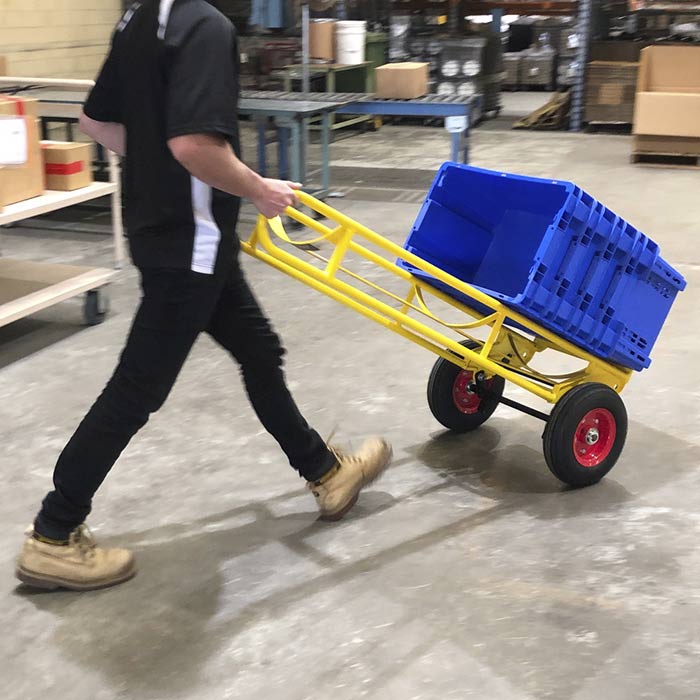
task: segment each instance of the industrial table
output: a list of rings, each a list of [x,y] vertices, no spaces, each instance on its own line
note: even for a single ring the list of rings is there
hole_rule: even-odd
[[[445,119],[445,128],[451,135],[451,160],[458,162],[461,154],[464,164],[469,162],[469,135],[471,110],[479,98],[475,97],[465,98],[430,94],[424,97],[407,100],[401,100],[379,99],[373,96],[367,96],[363,99],[338,109],[338,114],[351,114],[414,117],[433,117]]]
[[[332,100],[338,105],[335,111],[339,114],[352,114],[386,116],[408,116],[441,118],[445,119],[445,127],[451,136],[451,161],[468,163],[469,157],[469,136],[473,111],[480,106],[480,96],[466,97],[447,96],[432,94],[419,98],[408,100],[381,99],[371,94],[355,93],[298,93],[279,91],[245,91],[241,94],[246,98],[286,101],[303,99],[305,101],[323,101]]]
[[[267,171],[266,149],[267,145],[266,124],[269,117],[274,120],[278,133],[280,177],[294,180],[305,184],[307,172],[308,129],[310,118],[321,117],[321,190],[316,195],[321,197],[329,193],[330,185],[330,143],[331,115],[346,104],[348,100],[307,100],[298,93],[283,93],[281,98],[278,93],[268,94],[264,92],[249,93],[243,92],[239,102],[239,114],[253,117],[257,127],[258,168],[261,175],[265,176]],[[291,169],[286,154],[291,151]]]

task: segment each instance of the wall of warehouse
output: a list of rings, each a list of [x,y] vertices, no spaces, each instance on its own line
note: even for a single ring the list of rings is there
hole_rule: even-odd
[[[8,57],[8,74],[16,76],[68,78],[94,78],[105,56],[113,29],[122,12],[122,0],[0,0],[0,54]]]

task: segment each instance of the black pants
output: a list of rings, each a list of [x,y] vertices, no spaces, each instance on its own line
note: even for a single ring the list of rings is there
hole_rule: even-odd
[[[307,480],[317,480],[334,466],[336,460],[319,435],[308,426],[287,389],[282,368],[284,350],[248,286],[237,259],[232,257],[225,261],[220,259],[214,275],[204,275],[183,269],[141,269],[143,296],[115,373],[61,454],[54,472],[54,490],[47,495],[35,523],[35,531],[49,538],[62,539],[85,520],[90,511],[93,496],[132,437],[164,403],[198,335],[203,331],[211,335],[240,365],[249,398],[264,427],[279,443],[294,468]]]

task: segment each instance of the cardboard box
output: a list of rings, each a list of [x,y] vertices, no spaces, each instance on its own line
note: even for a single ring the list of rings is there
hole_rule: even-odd
[[[8,74],[8,65],[7,58],[4,56],[0,55],[0,76],[7,76]]]
[[[637,153],[700,156],[700,139],[691,137],[650,136],[642,135],[638,135],[634,137],[634,152]]]
[[[411,99],[421,97],[428,93],[429,63],[395,63],[379,66],[376,70],[376,93],[378,98],[397,99]]]
[[[92,171],[92,144],[85,143],[41,141],[46,190],[72,191],[89,185],[93,182]]]
[[[27,163],[22,166],[10,166],[0,167],[0,205],[4,206],[26,200],[44,194],[44,182],[43,165],[39,140],[38,121],[32,117],[25,116],[27,131]]]
[[[335,32],[335,20],[329,19],[315,19],[310,21],[309,32],[309,49],[311,58],[327,61],[334,61]]]
[[[655,46],[646,48],[642,52],[637,87],[634,118],[634,133],[640,135],[700,138],[700,46],[685,45],[681,46]]]
[[[642,50],[651,43],[648,41],[596,41],[592,42],[588,60],[598,62],[614,62],[637,63],[640,61],[640,55]]]
[[[588,64],[586,92],[586,122],[612,122],[631,123],[633,118],[638,69],[639,63],[594,61]]]
[[[9,95],[4,95],[0,94],[0,116],[31,116],[35,118],[39,118],[39,101],[34,98],[17,97]]]

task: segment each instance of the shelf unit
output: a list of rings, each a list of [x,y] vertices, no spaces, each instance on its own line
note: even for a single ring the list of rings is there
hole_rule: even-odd
[[[489,14],[495,11],[500,11],[506,14],[531,15],[572,15],[576,13],[579,0],[563,1],[554,0],[529,2],[528,0],[520,1],[515,0],[502,2],[497,0],[478,0],[464,2],[463,7],[465,15]]]
[[[0,327],[78,295],[85,294],[84,316],[87,323],[92,325],[101,321],[107,308],[107,299],[104,288],[114,277],[123,265],[125,252],[121,212],[119,167],[116,155],[108,151],[109,181],[95,183],[72,192],[45,191],[43,195],[4,207],[0,212],[0,226],[6,226],[61,209],[104,197],[111,197],[114,261],[114,269],[37,262],[0,257]],[[65,81],[36,78],[2,77],[0,81],[0,91],[15,92],[44,87],[68,90],[91,88],[93,81]],[[40,116],[52,116],[43,114],[40,102]]]

